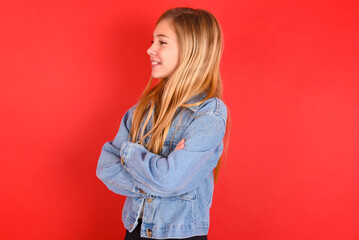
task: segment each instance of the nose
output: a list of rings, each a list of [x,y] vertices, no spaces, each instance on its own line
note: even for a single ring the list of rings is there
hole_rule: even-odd
[[[153,48],[153,43],[150,48],[149,46],[148,50],[147,48],[147,53],[150,55],[155,55],[155,52]]]

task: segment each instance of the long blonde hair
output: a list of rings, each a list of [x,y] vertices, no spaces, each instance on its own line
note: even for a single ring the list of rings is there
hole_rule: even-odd
[[[179,63],[172,75],[165,79],[160,79],[156,86],[150,89],[154,77],[151,77],[134,111],[130,133],[131,141],[136,143],[139,138],[139,144],[143,145],[150,151],[156,154],[160,153],[164,144],[167,135],[173,119],[178,109],[198,105],[213,97],[222,98],[222,85],[220,73],[220,62],[223,51],[222,30],[216,18],[208,11],[201,9],[195,9],[184,7],[170,9],[164,12],[157,21],[156,26],[161,20],[170,19],[178,39],[179,49]],[[185,103],[195,95],[205,93],[206,97],[200,101],[190,104]],[[226,153],[229,129],[228,119],[230,119],[230,114],[227,106],[227,116],[225,150]],[[152,129],[144,135],[144,131],[152,116],[153,122]],[[214,178],[216,182],[221,162],[222,156],[221,156],[215,169]]]

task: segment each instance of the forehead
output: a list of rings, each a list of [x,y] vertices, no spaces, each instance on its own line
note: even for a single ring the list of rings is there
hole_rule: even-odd
[[[153,35],[155,37],[157,37],[157,35],[162,34],[166,36],[167,36],[172,39],[176,37],[176,35],[174,31],[170,20],[169,19],[165,19],[165,20],[160,21],[155,28]]]

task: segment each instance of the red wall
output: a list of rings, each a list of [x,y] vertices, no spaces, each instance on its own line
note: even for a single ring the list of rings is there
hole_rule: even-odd
[[[0,239],[123,239],[125,231],[121,221],[121,211],[125,198],[108,190],[94,174],[102,145],[116,136],[120,121],[125,111],[137,101],[150,76],[150,62],[146,50],[150,45],[155,22],[162,12],[173,6],[187,6],[209,9],[218,19],[224,31],[225,48],[221,67],[224,86],[224,100],[231,111],[232,127],[226,163],[222,165],[219,182],[215,187],[209,239],[283,240],[312,239],[359,239],[358,174],[359,70],[358,1],[285,1],[191,1],[45,1],[32,4],[27,1],[2,1],[0,8],[0,80],[1,133],[0,154],[1,161],[0,176]]]

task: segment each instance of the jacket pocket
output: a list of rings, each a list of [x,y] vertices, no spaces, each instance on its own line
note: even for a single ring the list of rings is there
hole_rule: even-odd
[[[175,198],[184,200],[188,200],[192,201],[197,199],[197,195],[196,190],[189,192],[176,196],[175,197]]]

